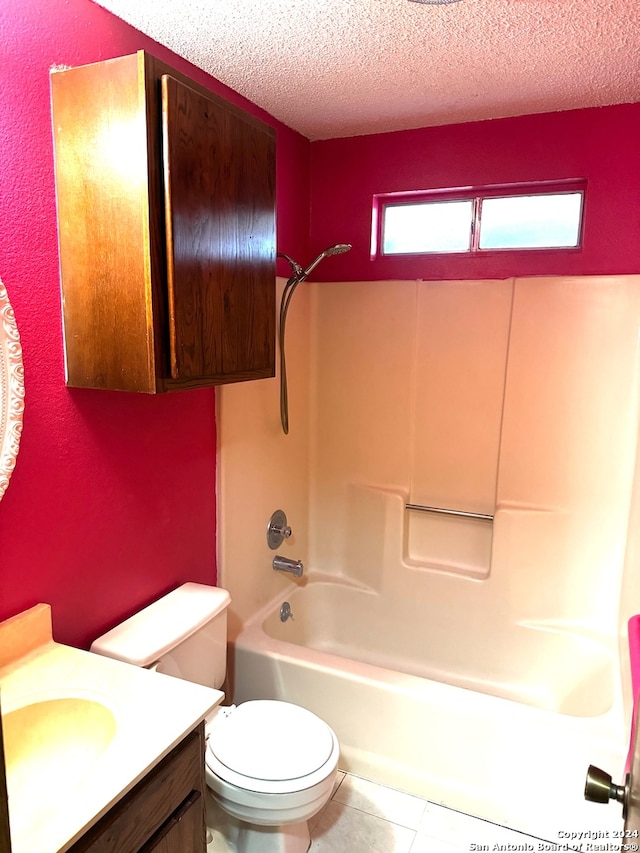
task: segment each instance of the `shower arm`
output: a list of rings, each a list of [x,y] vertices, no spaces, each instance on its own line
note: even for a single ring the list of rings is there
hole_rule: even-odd
[[[305,269],[288,255],[278,251],[277,256],[286,259],[292,268],[293,274],[286,283],[282,293],[280,305],[278,331],[280,378],[280,415],[281,423],[284,434],[288,434],[289,430],[288,403],[288,387],[286,369],[285,340],[286,320],[292,296],[299,283],[304,281],[315,268],[325,257],[346,252],[351,249],[351,244],[336,244],[321,252],[311,264]]]

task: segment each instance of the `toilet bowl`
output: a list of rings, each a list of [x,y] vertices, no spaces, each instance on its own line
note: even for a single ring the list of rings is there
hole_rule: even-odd
[[[310,843],[308,822],[329,800],[337,772],[339,745],[335,733],[324,721],[303,707],[278,700],[253,700],[234,706],[216,708],[206,722],[205,776],[207,785],[207,853],[305,853]],[[226,664],[226,610],[230,599],[226,590],[188,583],[163,597],[93,642],[91,651],[216,688],[223,686]]]
[[[335,734],[328,725],[308,710],[290,703],[272,700],[253,700],[235,707],[221,708],[207,727],[207,746],[205,756],[205,775],[208,788],[215,802],[230,817],[225,822],[225,835],[241,853],[303,853],[309,847],[309,834],[306,822],[322,808],[330,797],[337,771],[339,747]]]

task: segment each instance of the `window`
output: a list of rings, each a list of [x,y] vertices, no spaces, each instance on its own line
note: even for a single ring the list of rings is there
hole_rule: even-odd
[[[389,204],[384,207],[383,241],[383,254],[392,254],[470,251],[470,229],[469,224],[472,220],[473,204],[472,200],[448,201],[445,200],[412,204]]]
[[[563,183],[491,187],[478,190],[441,190],[417,193],[379,195],[374,197],[374,225],[372,239],[372,256],[407,255],[438,253],[479,253],[491,250],[553,249],[576,249],[580,247],[586,181],[571,180]]]

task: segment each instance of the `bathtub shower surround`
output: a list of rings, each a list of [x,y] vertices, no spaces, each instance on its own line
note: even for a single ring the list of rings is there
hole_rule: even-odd
[[[354,551],[353,525],[378,529],[352,506],[350,487],[355,484],[406,495],[407,503],[493,514],[495,523],[408,511],[402,531],[406,561],[414,567],[480,578],[496,574],[496,559],[509,540],[497,534],[504,512],[518,518],[515,536],[526,536],[528,545],[509,555],[510,573],[517,557],[519,582],[528,575],[561,600],[560,610],[589,576],[590,595],[617,601],[616,583],[603,590],[602,559],[619,559],[624,545],[636,441],[637,343],[640,309],[640,278],[522,279],[498,282],[323,284],[316,290],[316,371],[310,416],[313,468],[310,479],[310,547],[313,566],[352,577]],[[573,571],[566,575],[568,553],[579,570],[579,585]],[[370,567],[356,578],[375,587]],[[545,554],[534,553],[547,541]],[[614,553],[602,556],[613,543]]]
[[[311,444],[315,452],[310,483],[310,553],[306,565],[374,590],[400,614],[404,604],[430,615],[433,600],[446,612],[452,644],[461,632],[499,657],[521,647],[516,637],[534,635],[544,669],[546,633],[592,638],[616,656],[626,617],[640,608],[638,597],[621,600],[638,435],[638,339],[640,327],[640,278],[519,279],[501,282],[385,283],[317,289],[316,393],[311,413]],[[493,521],[397,509],[401,502],[491,514]],[[621,688],[617,663],[606,681],[607,704]],[[504,632],[502,644],[484,641],[497,629]],[[358,315],[358,332],[339,319]]]
[[[640,304],[640,276],[626,277],[547,278],[470,282],[375,282],[314,285],[308,318],[311,341],[307,375],[297,379],[309,389],[307,419],[308,481],[302,498],[299,471],[292,473],[290,500],[279,468],[278,495],[268,495],[274,462],[258,448],[272,444],[272,424],[254,419],[250,468],[235,452],[229,427],[251,411],[235,389],[223,389],[221,467],[225,477],[222,577],[238,604],[237,689],[240,699],[256,690],[309,705],[335,728],[352,771],[546,839],[570,825],[592,828],[621,825],[618,808],[601,809],[583,801],[584,776],[590,762],[622,776],[632,714],[625,622],[640,609],[639,580],[640,476],[637,471]],[[269,557],[264,546],[240,560],[231,508],[252,483],[252,510],[266,518],[275,500],[296,516],[295,530],[306,530],[307,548],[294,548],[305,564],[306,588],[260,580]],[[296,618],[281,624],[277,611],[287,599]],[[407,509],[407,504],[461,511],[453,515]]]

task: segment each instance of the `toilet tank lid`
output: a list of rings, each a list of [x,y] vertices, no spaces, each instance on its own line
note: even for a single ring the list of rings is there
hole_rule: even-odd
[[[196,583],[186,583],[149,605],[94,641],[90,651],[143,667],[154,663],[170,650],[200,629],[208,622],[225,611],[231,601],[228,590]]]

